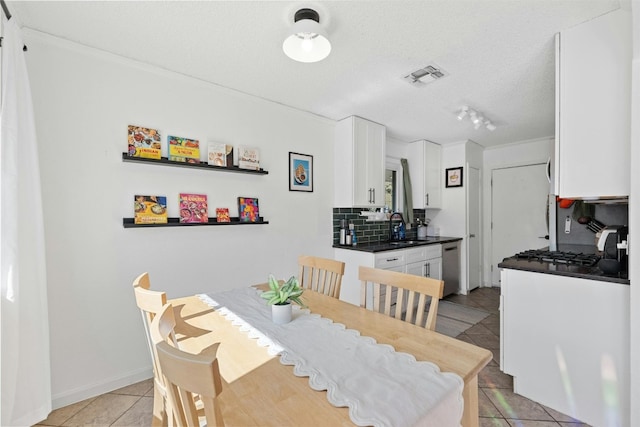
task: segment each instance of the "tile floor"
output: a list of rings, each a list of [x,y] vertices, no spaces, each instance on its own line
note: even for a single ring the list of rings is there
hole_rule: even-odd
[[[490,313],[490,315],[457,337],[462,340],[492,350],[494,358],[479,375],[479,410],[481,427],[587,427],[589,426],[551,409],[515,394],[512,391],[512,378],[499,370],[500,331],[499,324],[499,288],[481,288],[473,291],[468,295],[455,295],[444,298],[450,301],[482,309]],[[53,411],[39,426],[150,426],[153,400],[153,383],[151,379]]]

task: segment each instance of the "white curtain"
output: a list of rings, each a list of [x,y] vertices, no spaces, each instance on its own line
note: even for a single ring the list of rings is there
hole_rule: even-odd
[[[1,286],[0,305],[0,363],[1,401],[0,426],[29,426],[45,419],[51,410],[51,397],[48,317],[46,283],[44,236],[38,155],[32,101],[25,60],[21,32],[13,19],[8,20],[2,15],[3,40],[2,47],[0,145],[0,275]]]

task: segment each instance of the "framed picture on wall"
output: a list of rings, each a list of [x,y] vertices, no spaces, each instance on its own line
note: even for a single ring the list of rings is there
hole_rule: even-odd
[[[445,178],[446,186],[447,188],[452,187],[463,187],[463,167],[458,167],[454,168],[446,168]]]
[[[289,191],[296,191],[313,192],[313,156],[293,152],[289,152]]]

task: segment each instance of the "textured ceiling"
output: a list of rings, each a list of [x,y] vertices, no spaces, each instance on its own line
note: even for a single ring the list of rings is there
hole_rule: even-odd
[[[554,132],[554,33],[621,7],[617,0],[434,0],[396,1],[322,1],[300,2],[268,1],[95,1],[71,2],[7,1],[9,8],[21,26],[148,63],[332,119],[358,115],[386,125],[390,136],[405,141],[425,139],[444,144],[470,139],[486,146],[551,136]],[[332,43],[332,52],[324,61],[308,64],[294,62],[283,54],[281,45],[295,13],[301,7],[312,7],[318,11]],[[450,75],[423,87],[413,87],[402,76],[434,62]],[[475,130],[470,122],[455,119],[461,105],[468,105],[484,113],[498,128],[493,132],[483,129]]]

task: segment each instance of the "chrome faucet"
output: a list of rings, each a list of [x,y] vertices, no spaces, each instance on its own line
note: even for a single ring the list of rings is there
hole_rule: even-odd
[[[402,224],[406,226],[406,224],[401,213],[397,212],[394,212],[389,218],[389,241],[396,241],[400,240],[398,236],[394,238],[393,227],[393,220],[395,217],[399,217]]]

